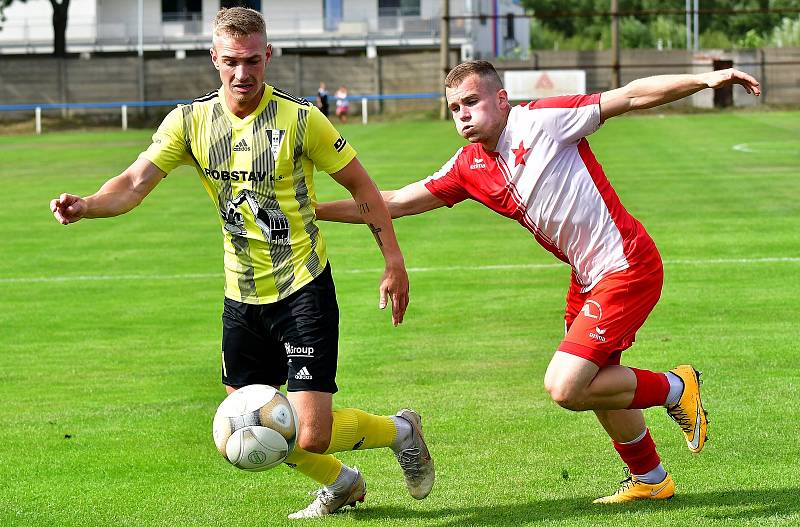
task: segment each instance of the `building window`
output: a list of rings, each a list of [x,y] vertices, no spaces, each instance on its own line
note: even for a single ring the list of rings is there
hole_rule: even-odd
[[[507,13],[506,18],[506,39],[515,39],[515,17],[513,13]]]
[[[252,9],[261,12],[261,0],[221,0],[220,5],[221,8],[239,7],[244,7]]]
[[[420,0],[378,0],[379,16],[420,16],[421,12],[420,7]]]
[[[323,5],[324,27],[326,31],[336,31],[343,17],[343,11],[342,0],[323,0]]]
[[[161,0],[162,21],[182,21],[200,19],[202,16],[202,0]]]

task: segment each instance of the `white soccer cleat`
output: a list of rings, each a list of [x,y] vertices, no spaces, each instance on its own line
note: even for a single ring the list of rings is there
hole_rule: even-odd
[[[425,442],[422,431],[421,418],[418,413],[410,409],[403,409],[396,414],[396,416],[408,421],[412,430],[412,446],[395,453],[398,462],[403,470],[405,481],[411,496],[419,500],[424,499],[431,492],[435,479],[434,463]]]
[[[326,486],[312,493],[316,498],[309,506],[288,516],[289,519],[298,519],[322,517],[334,513],[347,506],[355,507],[357,502],[364,502],[366,491],[366,484],[364,479],[360,472],[356,469],[357,474],[352,485],[344,492],[337,495]]]

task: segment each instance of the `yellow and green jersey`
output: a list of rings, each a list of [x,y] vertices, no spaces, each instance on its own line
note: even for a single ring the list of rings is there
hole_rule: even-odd
[[[313,179],[314,167],[329,174],[342,170],[357,154],[315,106],[266,84],[263,96],[258,108],[245,118],[236,117],[225,105],[223,87],[197,99],[190,104],[179,106],[168,114],[153,137],[153,143],[141,155],[167,173],[183,163],[194,166],[203,184],[219,211],[224,239],[226,287],[225,294],[228,298],[249,304],[262,304],[274,302],[291,294],[320,274],[327,264],[326,245],[317,225],[315,211],[317,201]]]

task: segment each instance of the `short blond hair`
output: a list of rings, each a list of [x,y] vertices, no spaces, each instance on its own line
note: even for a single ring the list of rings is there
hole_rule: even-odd
[[[234,38],[241,38],[256,34],[263,34],[266,40],[266,25],[263,17],[261,13],[253,9],[241,7],[233,7],[231,8],[223,8],[219,10],[213,22],[212,31],[213,36],[226,36]]]
[[[474,60],[461,63],[452,69],[445,78],[445,87],[450,88],[454,88],[458,86],[468,77],[472,75],[476,75],[483,81],[489,81],[497,91],[503,88],[502,82],[495,68],[490,62],[482,60]]]

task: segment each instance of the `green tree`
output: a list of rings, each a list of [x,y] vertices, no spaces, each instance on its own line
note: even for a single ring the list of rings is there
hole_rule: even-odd
[[[764,46],[765,42],[764,38],[754,29],[749,29],[743,37],[736,42],[736,47],[750,49],[759,48]]]
[[[796,19],[784,18],[779,26],[775,27],[768,41],[768,45],[778,47],[800,47],[800,17]]]
[[[655,47],[655,43],[648,25],[635,17],[625,17],[620,19],[619,27],[620,33],[620,46],[624,48],[651,48]],[[609,41],[610,39],[610,29],[609,31]]]
[[[797,0],[701,0],[700,8],[704,10],[734,10],[765,11],[744,13],[700,13],[699,20],[702,44],[712,47],[749,46],[771,44],[774,35],[783,40],[792,38],[779,32],[785,15],[773,10],[788,7],[797,8]],[[549,47],[571,48],[572,44],[589,45],[581,49],[596,48],[598,43],[608,47],[609,16],[562,16],[566,13],[608,13],[610,9],[610,0],[574,0],[567,2],[556,0],[522,0],[522,4],[535,16],[538,12],[543,15],[532,24],[532,43],[534,47],[544,42],[552,43]],[[686,35],[684,0],[619,0],[619,12],[630,13],[620,18],[620,32],[621,44],[626,47],[653,47],[660,38],[663,44],[671,43],[673,47],[684,48]],[[675,14],[653,14],[658,10],[675,10]],[[537,31],[542,35],[536,36]]]
[[[715,30],[727,34],[732,41],[745,39],[748,32],[756,32],[751,34],[763,35],[771,32],[772,28],[778,25],[783,15],[779,13],[744,13],[740,14],[704,14],[700,16],[700,26],[702,30]],[[797,0],[704,0],[700,3],[704,9],[728,9],[749,10],[760,9],[764,10],[785,7],[797,7]]]
[[[655,42],[661,41],[663,48],[681,48],[685,47],[686,35],[686,27],[684,23],[677,21],[675,17],[658,16],[648,24],[649,29]]]
[[[608,11],[608,4],[607,0],[574,0],[567,3],[557,0],[523,0],[522,4],[528,9],[533,11],[534,16],[537,12],[546,13],[554,13],[573,12],[584,13]],[[560,33],[568,38],[580,33],[589,32],[599,35],[599,26],[605,24],[604,17],[559,17],[540,18],[542,26]]]
[[[721,31],[717,30],[706,30],[700,34],[700,47],[706,49],[729,49],[733,47],[733,44],[729,36]]]
[[[66,32],[68,17],[68,11],[70,0],[49,0],[52,6],[53,10],[52,20],[54,32],[54,56],[63,57],[66,55]],[[14,0],[0,0],[0,24],[2,24],[6,19],[4,12],[5,8],[12,4]],[[18,0],[24,3],[28,0]],[[0,31],[3,27],[0,25]]]

